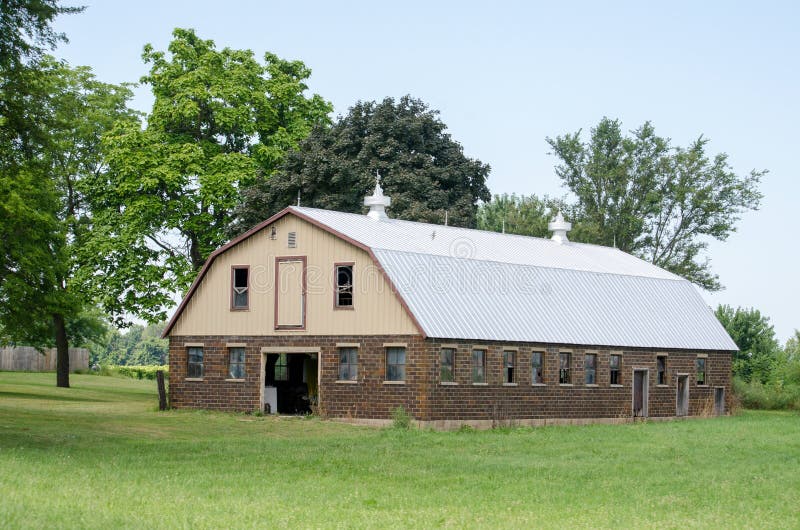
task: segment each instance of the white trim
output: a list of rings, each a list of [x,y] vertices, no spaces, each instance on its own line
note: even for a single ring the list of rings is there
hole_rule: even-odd
[[[192,342],[187,342],[189,343],[184,343],[184,347],[188,348],[189,347],[199,347],[203,348],[204,347],[204,343]]]
[[[696,357],[699,358],[707,358],[709,357],[708,354],[696,354]]]
[[[383,348],[398,347],[408,348],[407,343],[383,343]]]
[[[534,387],[545,387],[548,385],[545,383],[532,383],[531,386]]]
[[[246,348],[248,344],[244,343],[226,343],[226,348]]]
[[[504,347],[503,346],[502,351],[513,351],[518,353],[520,350],[520,348],[518,347]]]
[[[599,384],[593,383],[591,384],[586,384],[583,386],[587,387],[594,388],[601,386]]]
[[[456,350],[458,349],[458,345],[456,344],[442,344],[438,346],[441,349],[452,349]]]
[[[268,353],[320,353],[321,349],[318,347],[261,347],[261,354]]]
[[[228,382],[246,382],[246,379],[242,378],[227,378],[223,381]]]
[[[559,383],[559,386],[562,387],[572,387],[575,385],[571,383]]]
[[[406,383],[406,381],[405,380],[399,381],[392,381],[386,380],[382,382],[382,384],[387,385],[405,385]]]
[[[204,378],[187,378],[189,377],[183,379],[183,381],[188,382],[200,382],[204,381]]]
[[[458,386],[459,384],[458,382],[450,381],[441,381],[440,384],[442,386]]]
[[[336,379],[335,384],[358,384],[358,380],[337,380]]]
[[[488,386],[488,383],[484,382],[471,382],[472,386]]]
[[[360,348],[361,344],[359,343],[336,343],[335,347],[338,348]]]
[[[507,383],[503,383],[502,386],[507,387],[517,387],[518,385],[518,383],[510,382],[512,383],[505,382]]]

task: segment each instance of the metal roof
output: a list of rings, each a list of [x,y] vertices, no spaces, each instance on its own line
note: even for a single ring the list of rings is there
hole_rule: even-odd
[[[692,284],[684,279],[645,261],[613,248],[575,243],[561,244],[545,239],[390,219],[376,220],[363,215],[300,207],[289,208],[369,248],[394,285],[426,335],[440,338],[634,347],[718,350],[736,351],[736,346]]]

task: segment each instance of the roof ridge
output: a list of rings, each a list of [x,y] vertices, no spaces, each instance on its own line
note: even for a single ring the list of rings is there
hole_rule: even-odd
[[[411,254],[438,258],[501,264],[529,268],[551,269],[593,274],[597,274],[637,278],[641,278],[677,282],[687,282],[691,284],[688,280],[679,276],[672,274],[675,278],[659,277],[606,271],[588,270],[564,267],[518,263],[488,259],[481,259],[444,255],[413,251],[399,250],[374,246],[369,246],[373,251],[399,253],[397,254]]]

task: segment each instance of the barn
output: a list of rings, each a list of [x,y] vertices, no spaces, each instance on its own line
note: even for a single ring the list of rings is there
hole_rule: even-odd
[[[296,414],[317,413],[325,417],[372,424],[386,423],[400,406],[421,425],[444,429],[468,423],[479,428],[509,421],[521,425],[629,421],[639,418],[668,418],[726,413],[730,406],[731,356],[737,348],[693,285],[684,279],[615,248],[569,242],[570,224],[559,215],[550,223],[551,239],[537,238],[391,219],[385,211],[391,204],[378,183],[372,196],[365,197],[366,215],[290,206],[212,253],[164,330],[170,347],[170,398],[172,407]]]

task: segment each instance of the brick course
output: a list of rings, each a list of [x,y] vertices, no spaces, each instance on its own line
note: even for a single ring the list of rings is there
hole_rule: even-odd
[[[363,336],[298,336],[170,336],[170,398],[173,408],[204,408],[234,411],[252,411],[260,408],[262,347],[300,347],[319,348],[321,361],[320,401],[321,411],[326,417],[354,420],[388,420],[395,408],[402,406],[417,420],[434,424],[450,421],[497,422],[509,420],[528,420],[531,424],[541,420],[623,419],[632,416],[632,381],[634,367],[649,371],[649,417],[675,417],[677,374],[689,374],[689,416],[695,416],[710,411],[715,386],[725,388],[726,412],[731,406],[731,353],[719,351],[693,351],[632,348],[586,347],[547,344],[428,339],[415,335]],[[385,343],[406,343],[406,384],[385,384]],[[357,384],[339,383],[337,343],[359,343]],[[244,381],[228,381],[228,343],[246,344],[246,375]],[[202,381],[186,381],[187,343],[204,343],[204,376]],[[439,379],[439,352],[443,344],[456,345],[455,368],[455,385],[441,385]],[[486,385],[473,385],[471,379],[471,351],[475,347],[487,350]],[[516,349],[515,386],[503,385],[503,352],[506,347]],[[558,353],[563,350],[571,351],[571,386],[558,385]],[[544,386],[531,386],[531,352],[544,351]],[[596,386],[584,385],[584,355],[588,352],[597,354]],[[622,353],[621,386],[609,385],[609,354]],[[697,386],[695,362],[699,352],[707,356],[707,386]],[[656,385],[656,355],[667,355],[667,386]]]

